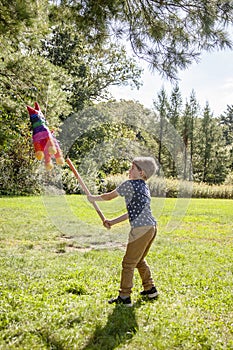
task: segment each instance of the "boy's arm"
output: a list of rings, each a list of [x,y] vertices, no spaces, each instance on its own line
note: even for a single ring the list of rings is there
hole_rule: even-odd
[[[111,200],[117,197],[118,196],[118,192],[115,190],[113,190],[113,191],[99,195],[89,195],[87,196],[88,200],[92,203],[96,201],[106,201]]]
[[[115,190],[112,191],[104,194],[98,195],[87,195],[88,200],[92,203],[96,201],[107,201],[115,198],[118,196],[118,192]],[[110,220],[105,220],[104,222],[104,226],[109,229],[112,226],[128,219],[128,213],[125,213],[125,214]]]
[[[122,215],[113,219],[109,220],[105,220],[104,224],[107,224],[107,226],[111,226],[110,227],[114,225],[119,223],[128,219],[128,213],[126,213]]]

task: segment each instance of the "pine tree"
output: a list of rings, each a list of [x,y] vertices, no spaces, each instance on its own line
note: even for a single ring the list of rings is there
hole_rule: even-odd
[[[228,151],[229,157],[228,163],[229,165],[228,166],[231,171],[233,171],[233,105],[229,106],[228,104],[227,109],[220,117],[220,125],[223,129],[223,134],[225,141],[226,147]]]
[[[176,84],[171,93],[169,106],[168,115],[168,119],[170,124],[174,127],[174,131],[179,132],[179,120],[181,115],[182,99],[180,91],[178,84]],[[169,171],[169,175],[173,177],[175,177],[177,174],[176,164],[175,155],[174,156],[170,158]],[[174,138],[175,136],[176,135],[171,135],[170,140],[173,144],[176,142]]]
[[[205,182],[210,183],[221,183],[225,180],[227,173],[227,154],[226,149],[224,145],[222,129],[218,125],[218,120],[214,118],[209,106],[207,102],[203,112],[203,117],[200,121],[199,136],[199,167],[196,168],[196,171],[199,170],[199,180]]]
[[[191,170],[190,172],[191,166],[191,162],[189,150],[190,148],[190,143],[192,132],[192,125],[191,108],[190,104],[186,101],[185,107],[183,113],[181,121],[181,128],[180,126],[181,131],[181,135],[183,140],[184,146],[184,169],[183,178],[184,180],[188,180],[190,176]]]
[[[149,0],[145,1],[141,0],[85,0],[81,1],[69,0],[63,0],[57,4],[58,9],[56,13],[64,13],[68,5],[76,17],[76,21],[79,25],[80,29],[92,43],[98,44],[106,40],[107,36],[118,38],[121,37],[126,38],[130,42],[133,52],[140,58],[148,62],[152,68],[156,69],[160,73],[172,78],[176,77],[178,69],[183,69],[189,66],[194,60],[198,60],[200,53],[204,50],[222,49],[233,46],[227,34],[227,23],[231,24],[233,20],[233,1],[199,0],[194,1],[184,0],[169,1],[163,0]]]
[[[162,171],[164,166],[165,150],[164,143],[166,135],[166,130],[167,121],[166,121],[168,114],[169,108],[169,104],[165,89],[163,87],[158,94],[157,96],[157,100],[153,102],[155,110],[158,112],[159,132],[158,139],[158,146],[159,144],[158,150],[158,154],[157,158],[159,164],[158,175],[162,175]]]

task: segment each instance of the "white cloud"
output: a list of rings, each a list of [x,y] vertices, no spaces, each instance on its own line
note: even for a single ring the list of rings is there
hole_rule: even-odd
[[[229,78],[227,78],[223,84],[221,88],[226,91],[230,90],[231,94],[233,94],[233,77]]]

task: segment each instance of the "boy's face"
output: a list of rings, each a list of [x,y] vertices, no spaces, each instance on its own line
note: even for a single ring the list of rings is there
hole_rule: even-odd
[[[129,170],[129,179],[135,180],[136,179],[142,179],[143,177],[142,171],[136,164],[132,163],[131,168]]]

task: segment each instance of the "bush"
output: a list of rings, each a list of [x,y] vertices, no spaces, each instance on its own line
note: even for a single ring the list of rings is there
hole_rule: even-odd
[[[231,173],[229,173],[226,178],[224,182],[224,185],[229,185],[233,186],[233,172]]]
[[[186,198],[184,197],[203,198],[216,198],[233,199],[233,185],[210,185],[203,183],[199,183],[179,180],[177,179],[170,179],[155,177],[148,180],[148,185],[152,196],[159,197],[166,197],[175,198],[179,197]],[[122,175],[118,174],[120,175],[108,176],[105,180],[106,182],[105,187],[107,192],[111,191],[117,187],[121,183],[127,179],[126,174]]]
[[[22,157],[17,163],[11,158],[9,158],[2,156],[0,159],[0,195],[25,195],[40,194],[41,190],[40,182],[38,180],[39,175],[38,172],[38,164],[31,158]]]

